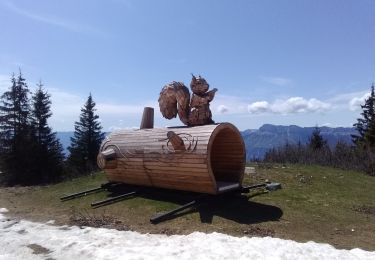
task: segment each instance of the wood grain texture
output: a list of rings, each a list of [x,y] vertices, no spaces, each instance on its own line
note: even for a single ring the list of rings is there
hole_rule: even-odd
[[[245,161],[245,150],[242,138],[237,128],[227,123],[190,127],[155,128],[151,129],[125,130],[113,132],[103,141],[98,158],[98,165],[104,170],[109,181],[181,190],[214,194],[218,193],[217,181],[223,181],[242,184]],[[116,159],[112,159],[113,153],[117,154]],[[105,160],[108,155],[111,160]]]

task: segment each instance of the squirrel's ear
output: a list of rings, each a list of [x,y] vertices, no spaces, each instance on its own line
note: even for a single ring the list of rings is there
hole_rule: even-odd
[[[195,82],[196,80],[196,78],[193,73],[191,73],[192,77],[192,82]]]

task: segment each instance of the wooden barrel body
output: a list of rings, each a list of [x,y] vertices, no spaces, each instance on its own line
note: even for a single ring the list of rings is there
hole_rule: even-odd
[[[129,130],[122,130],[111,133],[103,142],[98,157],[98,166],[104,170],[109,181],[131,184],[189,191],[213,194],[220,193],[219,187],[221,183],[242,185],[245,163],[245,146],[240,133],[236,127],[229,123],[208,125],[191,127],[177,127]]]

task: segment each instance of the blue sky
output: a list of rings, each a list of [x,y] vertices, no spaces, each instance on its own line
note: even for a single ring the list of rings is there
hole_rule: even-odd
[[[303,126],[351,126],[359,115],[359,105],[364,99],[375,77],[375,1],[320,0],[272,1],[183,1],[101,0],[59,1],[55,0],[13,1],[2,0],[0,4],[0,93],[9,87],[11,74],[21,68],[32,90],[40,79],[52,97],[54,114],[50,122],[55,131],[71,130],[89,93],[93,95],[104,130],[139,126],[144,105],[155,107],[155,126],[181,125],[180,121],[163,119],[159,111],[157,101],[161,88],[170,81],[181,81],[188,85],[191,78],[190,73],[199,74],[206,78],[212,88],[219,88],[217,95],[210,105],[216,122],[230,121],[241,129],[256,128],[266,123],[286,125],[295,124]]]

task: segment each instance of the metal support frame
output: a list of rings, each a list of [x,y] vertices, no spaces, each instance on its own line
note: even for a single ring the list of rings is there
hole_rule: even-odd
[[[196,207],[200,205],[206,199],[215,195],[204,194],[200,196],[193,200],[174,209],[164,213],[159,213],[149,219],[152,224],[157,224],[182,211],[186,209]],[[268,183],[263,183],[252,185],[239,187],[235,189],[229,190],[226,192],[216,196],[224,196],[235,193],[249,193],[251,190],[259,188],[264,188],[269,191],[274,191],[282,188],[280,183],[274,183],[266,182]],[[85,196],[91,194],[107,190],[110,190],[116,186],[122,184],[116,183],[105,183],[100,187],[76,193],[61,197],[61,201],[65,201]],[[93,202],[91,203],[91,207],[96,208],[118,202],[129,198],[137,195],[137,191],[132,191],[130,192],[124,193],[114,197],[109,198],[104,200]]]
[[[149,219],[152,224],[156,224],[165,220],[169,217],[188,208],[197,207],[205,199],[213,195],[204,195],[198,198],[197,198],[192,201],[187,203],[167,212],[157,214]],[[241,193],[249,193],[251,189],[252,190],[258,188],[264,188],[269,191],[274,191],[282,188],[280,183],[260,183],[262,184],[248,185],[250,186],[241,187],[238,189],[234,189],[222,194],[216,196],[223,196],[231,194],[240,192]]]

